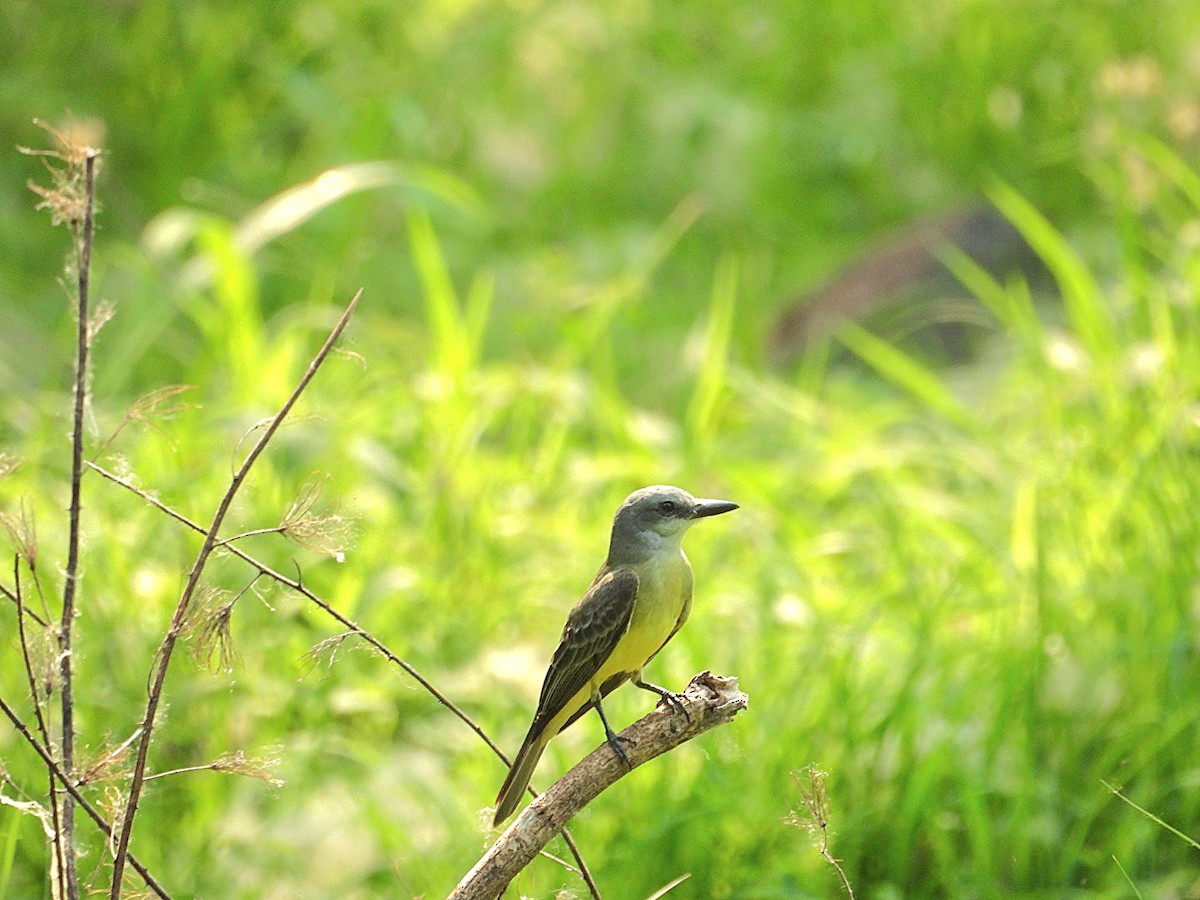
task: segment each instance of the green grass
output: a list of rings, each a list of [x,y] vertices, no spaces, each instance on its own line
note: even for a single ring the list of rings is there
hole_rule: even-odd
[[[1200,275],[1193,258],[1200,181],[1185,141],[1154,126],[1183,96],[1188,8],[1064,4],[1034,16],[984,4],[767,8],[586,12],[556,1],[525,11],[493,5],[421,6],[409,16],[343,3],[331,33],[316,10],[90,10],[82,36],[48,15],[41,47],[5,47],[30,96],[7,87],[0,110],[9,124],[65,106],[109,119],[97,279],[118,313],[97,338],[89,446],[99,449],[138,396],[168,383],[192,384],[172,416],[127,427],[99,459],[198,521],[209,516],[252,426],[281,403],[354,287],[367,286],[360,314],[235,505],[227,533],[272,526],[315,473],[326,473],[318,509],[340,509],[356,522],[345,562],[274,536],[247,539],[244,548],[304,582],[430,677],[511,752],[522,737],[563,618],[603,557],[610,514],[629,489],[664,480],[743,505],[687,538],[698,586],[692,620],[647,674],[675,686],[703,667],[738,676],[752,702],[739,719],[622,780],[572,826],[606,896],[641,898],[686,872],[676,897],[785,898],[836,896],[836,876],[788,816],[801,802],[790,773],[815,763],[829,772],[833,847],[859,897],[1119,897],[1181,894],[1200,866],[1194,848],[1137,810],[1199,837],[1197,598],[1200,581]],[[350,648],[314,666],[303,654],[339,629],[307,602],[260,582],[236,607],[232,671],[175,659],[151,770],[199,764],[231,750],[276,757],[283,786],[205,771],[149,782],[133,850],[180,897],[444,896],[491,838],[481,822],[504,770],[467,729],[375,654]],[[1035,304],[1022,284],[996,284],[964,259],[946,258],[995,322],[986,353],[969,368],[941,369],[857,325],[783,371],[763,362],[763,335],[776,309],[876,232],[922,209],[984,190],[1026,235],[1058,282],[1063,302]],[[125,739],[144,707],[146,675],[198,539],[123,489],[89,474],[77,658],[82,752]],[[0,509],[31,505],[47,593],[58,593],[65,526],[70,316],[54,279],[66,240],[32,215],[19,177],[3,179],[3,276],[22,303],[2,312],[0,439],[24,464],[0,481]],[[46,846],[38,820],[5,806],[0,829],[0,894],[45,896]],[[401,159],[389,179],[323,205],[302,190],[321,169],[369,159]],[[295,185],[313,216],[259,247],[240,241],[253,210]],[[555,741],[534,780],[543,787],[601,739],[588,719]],[[36,796],[45,775],[5,725],[0,758],[15,783]],[[581,889],[560,867],[540,859],[517,882],[529,897]],[[1160,76],[1147,94],[1106,88],[1139,53],[1152,53]],[[14,639],[0,653],[0,692],[29,712]],[[207,586],[240,592],[251,575],[230,556],[214,560]],[[647,700],[624,690],[611,698],[614,723],[641,716]],[[82,823],[89,877],[105,856],[93,829]],[[45,11],[16,3],[14,35]],[[1003,128],[1005,97],[1017,93],[1023,115]],[[174,245],[146,224],[182,228]]]

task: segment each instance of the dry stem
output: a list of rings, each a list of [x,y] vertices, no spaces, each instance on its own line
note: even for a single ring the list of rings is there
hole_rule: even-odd
[[[332,330],[291,393],[235,473],[217,507],[177,605],[169,628],[158,650],[135,763],[114,855],[110,900],[120,900],[123,871],[129,850],[129,843],[145,779],[148,753],[156,717],[173,651],[184,625],[188,610],[206,564],[218,541],[218,532],[233,501],[254,463],[263,452],[318,370],[347,326],[362,294],[361,288],[350,301]]]
[[[42,759],[52,776],[79,805],[105,835],[111,838],[113,831],[108,822],[80,791],[76,785],[68,778],[51,753],[32,733],[9,704],[0,695],[0,710],[9,720],[15,728]],[[133,854],[129,852],[128,857],[129,863],[140,876],[151,891],[163,900],[171,900],[170,896],[145,867]]]
[[[99,151],[88,148],[85,154],[85,209],[82,226],[77,239],[77,337],[72,437],[71,497],[69,511],[69,536],[59,640],[60,657],[61,745],[62,767],[68,778],[73,775],[75,750],[72,642],[72,631],[79,566],[82,475],[83,471],[84,420],[87,388],[87,371],[91,334],[89,326],[90,286],[90,263],[94,230],[95,166]],[[66,895],[70,900],[79,900],[79,890],[75,862],[74,803],[68,794],[62,798],[61,825],[61,852],[63,857]]]
[[[20,577],[20,556],[14,558],[14,598],[16,609],[19,645],[21,649],[23,663],[38,730],[43,744],[47,747],[52,747],[49,728],[44,713],[25,624],[25,609]],[[54,773],[48,769],[48,796],[54,833],[51,850],[55,855],[54,871],[58,879],[59,896],[66,896],[67,892],[62,826],[59,804],[54,801],[57,793]]]
[[[234,544],[224,543],[224,549],[236,556],[265,576],[305,597],[346,629],[345,633],[326,640],[341,640],[351,635],[359,637],[377,651],[389,662],[403,670],[478,736],[507,767],[511,763],[507,756],[477,723],[408,662],[396,654],[374,635],[335,609],[325,600],[305,586],[300,578],[292,578],[268,566]],[[132,492],[154,507],[189,528],[201,534],[205,533],[204,527],[129,481],[89,461],[88,466],[102,476]],[[600,900],[599,890],[570,832],[563,828],[563,838],[577,864],[579,873],[594,900]]]

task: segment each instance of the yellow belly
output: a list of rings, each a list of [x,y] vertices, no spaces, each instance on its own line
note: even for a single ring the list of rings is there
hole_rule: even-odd
[[[680,551],[663,560],[653,560],[638,570],[639,585],[629,628],[609,657],[600,667],[589,683],[572,698],[546,730],[547,736],[556,733],[562,724],[591,699],[593,690],[598,691],[612,676],[623,675],[629,677],[640,674],[642,668],[671,635],[690,607],[692,588],[692,572],[686,556]]]

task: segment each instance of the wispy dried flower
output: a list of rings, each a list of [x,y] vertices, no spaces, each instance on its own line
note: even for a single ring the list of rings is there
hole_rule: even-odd
[[[115,853],[115,841],[121,829],[122,823],[126,810],[126,792],[114,784],[110,784],[104,787],[103,794],[97,804],[106,819],[111,825],[109,844],[109,855]]]
[[[34,119],[34,124],[46,131],[54,140],[56,148],[41,150],[19,147],[19,152],[41,158],[51,180],[49,187],[28,181],[28,188],[42,198],[36,208],[50,210],[53,225],[66,224],[75,229],[82,225],[87,210],[86,167],[87,161],[98,157],[100,152],[89,139],[97,134],[96,126],[88,123],[75,123],[58,129],[43,121]]]
[[[33,513],[28,503],[22,500],[17,513],[0,512],[0,525],[7,533],[17,555],[26,562],[30,569],[36,570],[38,547]]]
[[[256,778],[260,779],[275,787],[281,786],[284,782],[271,774],[272,770],[277,767],[282,759],[278,748],[273,748],[268,755],[260,757],[249,757],[241,750],[223,754],[211,763],[183,767],[147,776],[148,781],[188,773],[207,771],[213,771]]]
[[[344,642],[349,638],[355,636],[354,632],[348,631],[334,635],[319,642],[308,650],[302,657],[309,663],[309,667],[304,673],[304,678],[323,662],[326,670],[330,670],[336,661],[336,657]]]
[[[142,734],[139,727],[127,738],[119,744],[113,745],[108,738],[95,753],[82,754],[75,771],[76,784],[80,786],[89,784],[118,781],[128,777],[128,771],[118,768],[134,741]]]
[[[190,643],[191,654],[196,662],[215,671],[231,672],[240,658],[233,640],[230,627],[233,607],[241,595],[233,596],[229,591],[211,587],[203,590],[193,603],[186,617],[184,628],[184,636]]]
[[[53,695],[58,686],[60,677],[60,654],[56,636],[48,629],[37,629],[26,633],[27,650],[29,655],[29,664],[33,677],[35,688],[40,694],[40,699],[47,699]]]
[[[793,810],[785,820],[789,824],[810,831],[815,837],[820,854],[836,871],[850,899],[854,900],[854,894],[848,878],[837,859],[833,856],[828,847],[830,812],[830,804],[826,785],[828,774],[816,766],[810,766],[805,769],[803,774],[807,776],[807,786],[798,773],[792,773],[792,777],[799,791],[804,810],[799,811]]]
[[[95,309],[88,323],[88,332],[87,336],[89,344],[93,341],[95,337],[100,331],[115,315],[116,311],[116,307],[114,303],[110,301],[103,301]]]
[[[195,404],[167,402],[192,389],[190,385],[175,384],[158,388],[138,398],[131,406],[118,426],[106,440],[96,455],[101,455],[109,448],[124,429],[130,424],[135,422],[159,431],[156,420],[168,418],[187,409],[196,408]]]
[[[215,771],[257,778],[264,781],[274,787],[281,787],[285,782],[271,774],[281,764],[281,754],[278,748],[273,748],[268,754],[260,757],[250,757],[240,750],[223,754],[213,762],[211,768]]]
[[[323,488],[324,476],[313,475],[306,481],[286,512],[279,526],[279,531],[294,542],[305,548],[339,558],[352,538],[353,520],[338,513],[317,513],[313,511]]]

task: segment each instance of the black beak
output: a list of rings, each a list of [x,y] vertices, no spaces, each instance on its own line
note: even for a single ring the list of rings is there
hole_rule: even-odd
[[[729,501],[708,499],[702,499],[697,501],[696,505],[693,509],[692,514],[692,518],[697,518],[708,517],[726,513],[739,508],[738,504]]]

